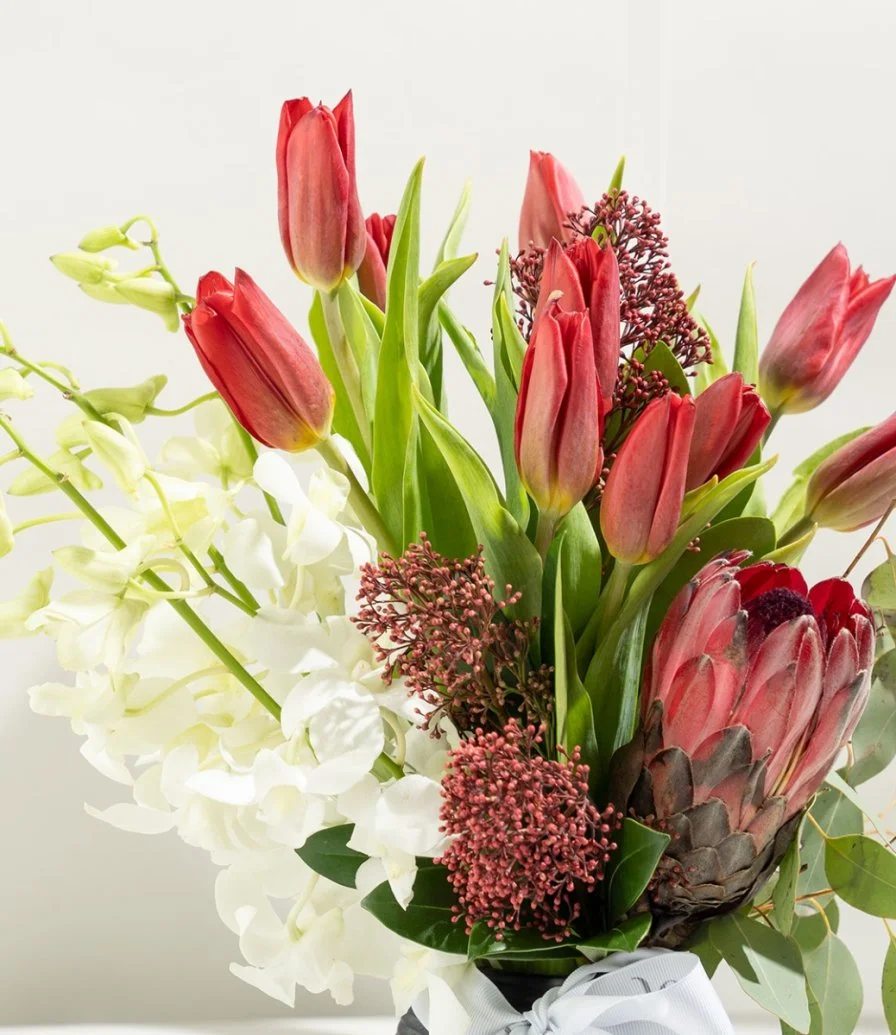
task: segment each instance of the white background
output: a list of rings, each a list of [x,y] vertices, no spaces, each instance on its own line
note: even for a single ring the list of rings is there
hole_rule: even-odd
[[[169,375],[168,406],[205,391],[203,377],[183,335],[167,335],[153,315],[90,302],[46,262],[51,252],[73,248],[84,230],[147,210],[159,221],[167,260],[185,284],[209,268],[249,270],[301,328],[308,297],[282,258],[276,226],[273,150],[281,100],[306,94],[334,105],[349,86],[355,89],[361,202],[367,210],[393,211],[414,159],[427,154],[423,232],[431,255],[465,178],[474,179],[475,203],[466,241],[482,258],[455,294],[455,305],[487,346],[488,279],[501,235],[514,234],[530,146],[555,151],[594,198],[602,192],[621,151],[629,156],[627,184],[663,210],[676,268],[686,288],[702,282],[701,307],[727,343],[732,337],[743,269],[754,258],[762,337],[807,272],[839,238],[874,277],[896,271],[892,193],[896,163],[892,122],[896,9],[886,0],[720,3],[715,0],[637,3],[572,0],[493,2],[243,0],[119,2],[7,0],[0,10],[0,314],[24,352],[72,364],[85,386],[132,383],[160,370]],[[30,714],[25,689],[56,674],[49,641],[0,645],[0,1023],[117,1019],[150,1021],[279,1016],[287,1011],[226,974],[237,946],[215,916],[209,860],[171,837],[142,840],[90,821],[81,804],[108,805],[119,791],[88,767],[66,725]],[[791,468],[817,444],[893,410],[895,303],[890,303],[860,361],[828,403],[805,417],[785,420],[774,436],[782,456],[771,483],[781,489]],[[25,533],[16,552],[2,561],[0,597],[10,597],[67,531],[55,526]],[[847,927],[867,978],[868,1024],[878,1015],[881,924],[849,917]],[[450,364],[455,417],[491,458],[494,454],[484,413],[454,362]],[[842,570],[858,544],[847,537],[820,536],[806,564],[816,579]],[[61,416],[59,401],[43,396],[16,411],[17,422],[40,444]],[[361,987],[359,1014],[388,1009],[386,990]],[[750,1008],[731,982],[721,985],[735,1015]],[[330,1011],[329,1001],[307,999],[298,1006],[302,1014]],[[891,776],[877,787],[881,808],[891,797]],[[28,515],[48,503],[43,496],[15,512]]]

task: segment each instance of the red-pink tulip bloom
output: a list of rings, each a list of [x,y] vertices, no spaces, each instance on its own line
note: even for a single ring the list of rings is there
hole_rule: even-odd
[[[305,281],[321,291],[332,291],[358,268],[363,260],[366,246],[366,234],[357,189],[355,167],[355,135],[352,99],[350,91],[332,111],[324,105],[313,106],[308,98],[286,101],[282,107],[276,152],[279,226],[285,252],[295,272]]]
[[[638,418],[619,451],[610,471],[601,502],[600,514],[601,530],[610,552],[617,560],[631,564],[644,564],[660,555],[674,537],[680,518],[695,417],[695,404],[691,398],[670,393],[652,401]]]
[[[221,273],[209,272],[198,281],[196,308],[183,318],[185,329],[205,372],[242,426],[257,440],[270,447],[296,452],[313,446],[329,434],[335,395],[312,350],[247,273],[237,268],[233,285]]]
[[[600,386],[595,372],[593,343],[587,313],[567,313],[552,307],[544,312],[536,325],[524,359],[515,423],[515,453],[522,482],[543,514],[558,519],[564,515],[590,491],[599,476],[602,464],[601,442],[603,419]]]
[[[533,246],[547,248],[553,238],[563,241],[571,238],[572,232],[568,225],[570,214],[578,214],[585,204],[584,196],[572,176],[551,153],[537,151],[531,151],[528,177],[521,211],[519,229],[519,241],[520,251]]]
[[[580,236],[564,248],[556,239],[552,241],[545,256],[538,301],[533,318],[535,323],[553,298],[562,310],[572,312],[589,311],[597,374],[601,385],[605,412],[610,409],[617,377],[620,354],[620,289],[618,264],[612,247],[601,248],[593,238]]]
[[[871,333],[881,307],[891,292],[896,276],[871,282],[861,267],[851,271],[847,249],[839,243],[810,275],[781,315],[760,361],[760,386],[763,397],[774,413],[796,413],[810,410],[825,400],[838,385]]]
[[[386,273],[396,219],[395,215],[381,216],[375,213],[368,217],[365,224],[367,240],[364,258],[357,271],[358,285],[362,294],[377,305],[381,310],[385,310],[387,285]]]
[[[676,597],[655,639],[643,703],[645,724],[660,702],[662,750],[675,748],[691,758],[695,803],[717,797],[726,805],[733,828],[766,834],[801,811],[822,782],[858,722],[870,691],[875,636],[870,611],[843,579],[828,579],[809,590],[800,572],[785,565],[762,562],[741,570],[736,566],[748,556],[743,551],[712,560]],[[735,765],[735,744],[740,756],[748,746],[750,754]],[[727,752],[725,765],[715,765],[715,755]]]
[[[841,531],[851,531],[879,520],[896,497],[896,412],[890,418],[841,447],[821,464],[812,475],[807,488],[806,514],[821,526]]]
[[[690,491],[716,475],[720,480],[742,467],[754,452],[771,420],[771,415],[754,387],[745,383],[741,373],[733,373],[718,379],[695,399],[696,414],[687,475],[686,490]]]

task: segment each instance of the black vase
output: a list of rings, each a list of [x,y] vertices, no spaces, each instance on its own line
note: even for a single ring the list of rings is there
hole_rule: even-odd
[[[520,973],[488,969],[482,971],[497,987],[513,1008],[522,1013],[531,1008],[534,1002],[543,996],[549,989],[562,985],[566,977]],[[428,1035],[428,1030],[410,1009],[400,1020],[396,1035]]]

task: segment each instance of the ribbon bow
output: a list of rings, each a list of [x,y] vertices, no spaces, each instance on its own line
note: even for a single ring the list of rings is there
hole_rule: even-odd
[[[734,1035],[734,1030],[698,958],[692,954],[657,950],[641,950],[630,954],[617,954],[600,962],[585,965],[574,972],[561,986],[551,989],[522,1015],[514,1009],[494,984],[472,967],[452,991],[471,1020],[466,1035]],[[415,1013],[434,1035],[439,1035],[438,1016],[429,1019],[429,1003],[425,997],[413,1005]]]

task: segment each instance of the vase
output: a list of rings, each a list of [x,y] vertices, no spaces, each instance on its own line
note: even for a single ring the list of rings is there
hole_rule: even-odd
[[[534,1002],[543,996],[549,989],[562,985],[566,977],[561,976],[552,976],[488,969],[482,971],[497,987],[512,1007],[522,1013],[530,1009]],[[428,1035],[428,1030],[410,1009],[399,1021],[396,1035]]]

